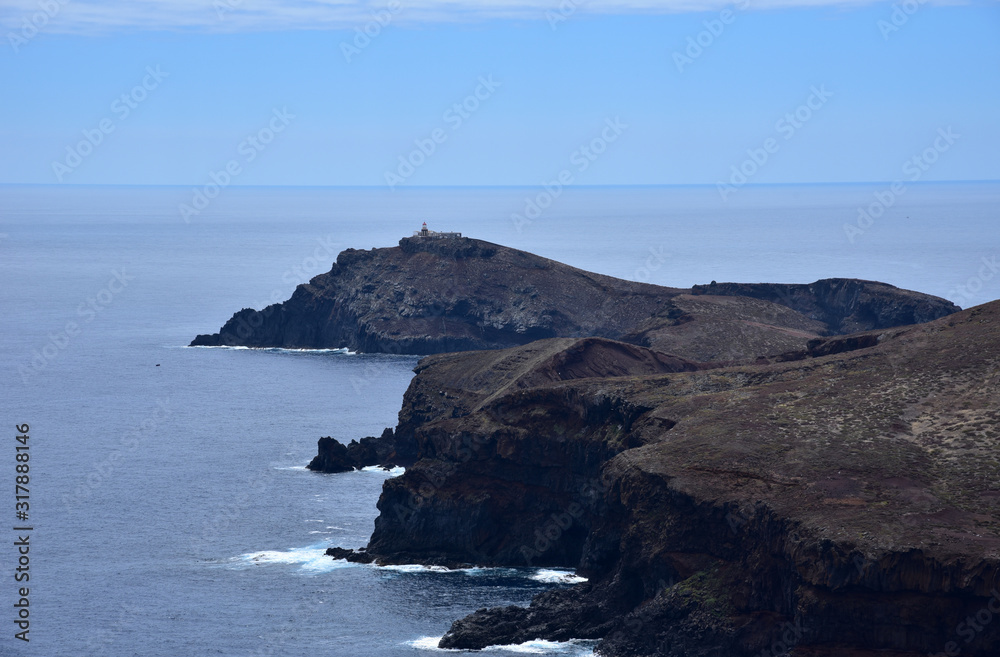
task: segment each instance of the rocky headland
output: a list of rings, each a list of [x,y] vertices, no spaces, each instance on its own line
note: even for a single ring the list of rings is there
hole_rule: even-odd
[[[349,249],[339,254],[330,271],[298,287],[288,301],[259,310],[241,309],[216,334],[196,336],[191,345],[305,348],[349,348],[355,351],[420,355],[523,345],[538,339],[565,337],[603,337],[631,343],[699,361],[734,361],[802,349],[814,338],[928,321],[959,310],[946,300],[868,281],[829,279],[808,285],[722,284],[680,289],[629,281],[588,272],[530,253],[479,240],[467,238],[430,239],[415,237],[402,239],[396,247],[365,250]]]
[[[426,239],[405,237],[396,248],[342,251],[330,271],[297,288],[290,300],[260,310],[242,309],[217,334],[196,336],[191,345],[305,348],[347,348],[371,352],[426,354],[519,346],[544,338],[606,337],[698,362],[739,363],[770,357],[801,358],[828,336],[928,321],[959,310],[946,300],[876,282],[847,279],[826,279],[807,285],[714,283],[685,290],[638,283],[588,272],[532,254],[471,238]],[[322,438],[309,469],[331,473],[374,465],[409,465],[417,459],[416,447],[409,438],[395,439],[390,434],[364,438],[345,446],[330,438]]]
[[[433,356],[422,360],[405,398],[394,437],[415,449],[418,460],[402,476],[386,481],[373,536],[365,551],[334,556],[386,563],[575,567],[589,582],[538,596],[528,608],[485,609],[455,623],[440,647],[473,649],[537,639],[599,638],[598,654],[617,657],[670,656],[916,657],[929,654],[1000,655],[1000,320],[1000,301],[923,324],[820,339],[805,350],[737,365],[704,364],[635,345],[600,338],[543,340],[515,348]]]
[[[345,446],[325,437],[310,468],[332,473],[372,464],[407,465],[406,473],[385,482],[373,535],[365,549],[331,549],[331,557],[359,562],[574,567],[588,582],[538,595],[528,608],[483,609],[455,623],[441,641],[441,648],[474,649],[533,640],[599,639],[598,653],[607,657],[899,657],[1000,655],[1000,301],[964,311],[944,300],[869,281],[830,279],[804,285],[714,283],[685,290],[612,279],[477,239],[406,239],[398,247],[341,253],[331,271],[303,285],[283,304],[237,313],[217,334],[198,336],[192,344],[330,348],[425,354],[405,395],[396,428]]]

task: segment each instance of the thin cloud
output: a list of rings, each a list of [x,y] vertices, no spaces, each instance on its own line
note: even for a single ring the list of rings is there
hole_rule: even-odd
[[[553,15],[616,14],[668,14],[715,11],[731,6],[757,10],[812,7],[846,7],[873,4],[878,0],[713,0],[488,0],[479,2],[468,0],[356,0],[132,0],[128,2],[103,2],[95,0],[5,0],[0,22],[4,30],[20,31],[28,24],[51,33],[98,33],[131,30],[189,30],[226,32],[354,28],[370,22],[376,13],[385,11],[390,4],[398,5],[392,21],[402,23],[439,23],[481,21],[499,19],[550,20]]]

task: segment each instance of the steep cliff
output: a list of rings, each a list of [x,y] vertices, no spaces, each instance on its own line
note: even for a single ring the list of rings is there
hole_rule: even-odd
[[[868,330],[923,323],[942,317],[940,300],[913,291],[903,290],[887,284],[853,279],[824,279],[811,284],[750,284],[728,283],[693,286],[692,295],[748,297],[780,304],[827,326],[830,334],[845,334]]]
[[[533,537],[534,528],[573,503],[581,485],[597,476],[602,465],[625,446],[621,440],[637,416],[648,410],[612,396],[593,399],[559,383],[580,379],[639,376],[700,369],[695,363],[631,345],[596,338],[544,340],[508,350],[439,355],[422,360],[406,394],[395,435],[398,444],[421,458],[407,476],[388,481],[378,505],[381,511],[367,552],[373,555],[390,555],[393,561],[409,563],[523,564],[520,548]],[[565,541],[537,561],[541,564],[577,563],[581,541]],[[591,510],[573,507],[572,514],[583,519],[568,531],[582,539]],[[519,523],[509,522],[515,512]]]
[[[290,300],[259,311],[241,310],[214,336],[198,336],[192,344],[300,347],[346,347],[367,352],[424,354],[514,346],[542,338],[576,335],[619,335],[660,310],[676,290],[594,274],[518,250],[468,238],[436,239],[404,238],[398,247],[362,251],[350,249],[341,253],[330,271],[297,288]]]
[[[387,562],[574,566],[591,580],[571,589],[542,594],[527,608],[486,609],[455,623],[440,646],[469,649],[535,639],[600,638],[599,654],[619,657],[788,654],[804,657],[910,657],[937,653],[985,656],[1000,651],[1000,309],[999,301],[922,325],[812,342],[811,348],[784,359],[727,367],[709,366],[609,340],[548,340],[509,350],[442,355],[423,360],[406,396],[396,433],[421,459],[401,477],[388,481],[378,505],[381,512],[365,557]]]
[[[591,273],[532,254],[483,241],[466,238],[433,239],[405,238],[394,248],[343,251],[330,271],[297,288],[289,300],[260,310],[244,309],[236,313],[217,334],[196,336],[191,345],[314,348],[347,348],[367,352],[421,354],[512,347],[543,338],[596,336],[622,340],[701,361],[730,361],[803,349],[808,340],[845,331],[860,331],[939,317],[958,310],[951,302],[877,283],[834,279],[796,288],[789,296],[773,292],[774,286],[719,286],[719,294],[649,285]]]

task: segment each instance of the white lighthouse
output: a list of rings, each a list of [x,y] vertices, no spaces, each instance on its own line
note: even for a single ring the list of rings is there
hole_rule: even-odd
[[[426,222],[423,222],[421,230],[415,231],[413,237],[432,239],[455,238],[461,238],[462,234],[459,232],[438,232],[429,230]]]

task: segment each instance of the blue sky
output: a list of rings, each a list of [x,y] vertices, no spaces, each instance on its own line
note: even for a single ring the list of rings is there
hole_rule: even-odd
[[[891,3],[751,2],[747,6],[706,3],[561,1],[566,20],[554,23],[561,2],[355,2],[323,3],[223,0],[105,3],[82,0],[9,0],[0,14],[5,43],[0,51],[0,183],[123,184],[204,184],[230,166],[233,185],[538,185],[568,171],[574,184],[714,184],[728,181],[742,165],[752,183],[857,182],[899,180],[908,160],[921,156],[920,180],[1000,180],[1000,3],[941,4],[912,2],[905,11]],[[372,11],[383,11],[384,26],[373,23]],[[371,40],[354,39],[367,24]]]

